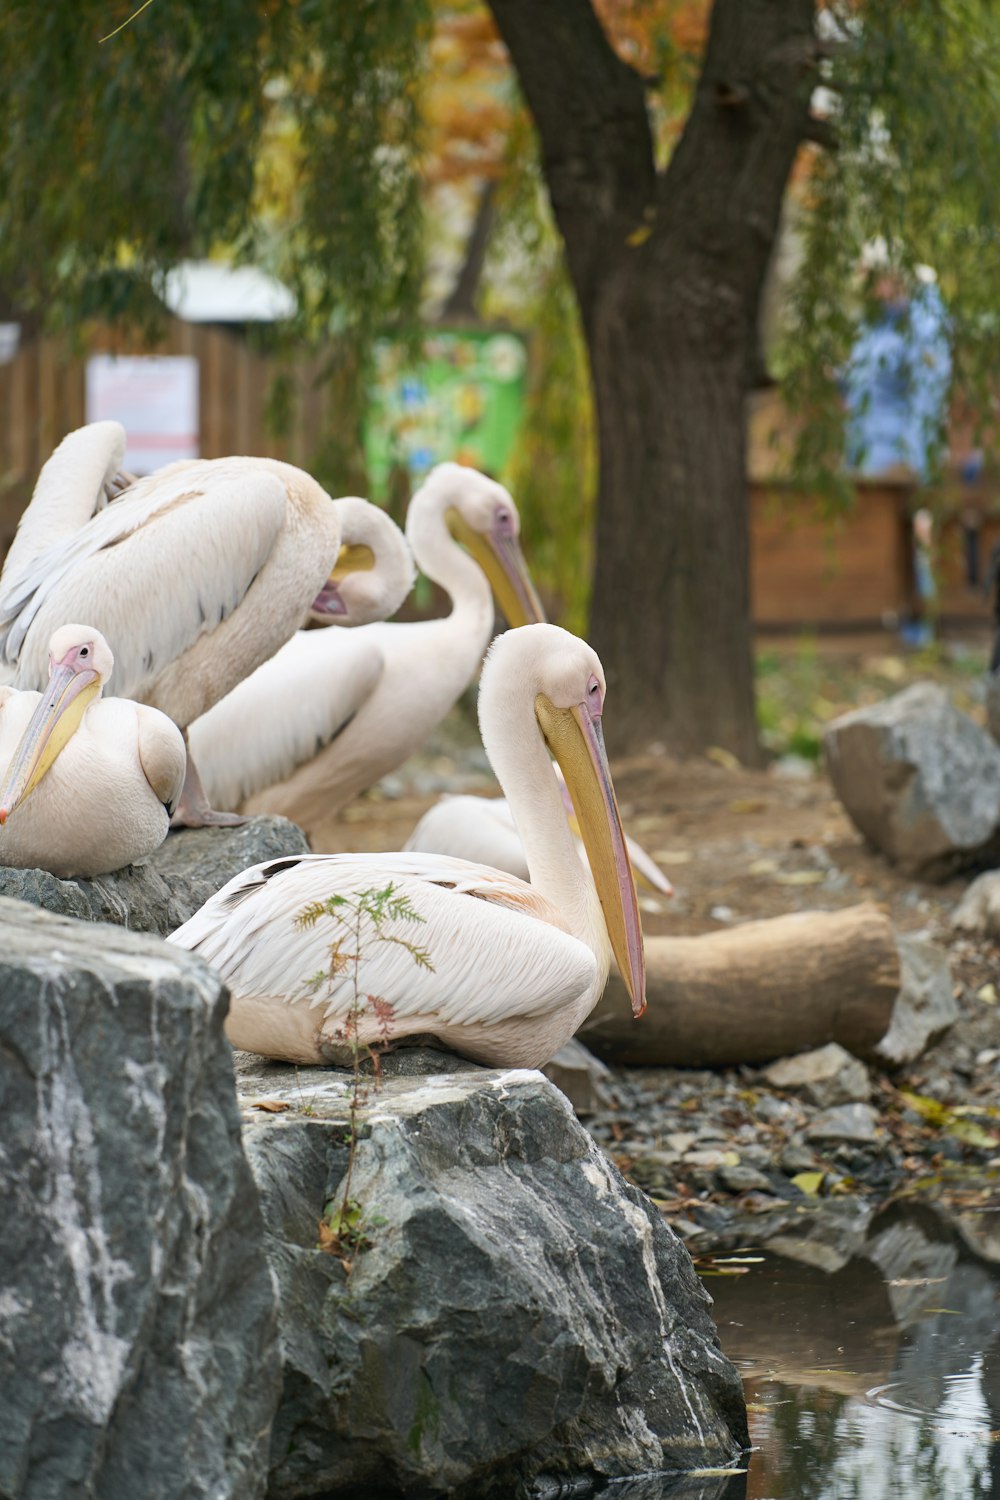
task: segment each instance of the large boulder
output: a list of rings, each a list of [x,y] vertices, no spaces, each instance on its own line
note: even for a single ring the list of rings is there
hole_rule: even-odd
[[[369,1493],[509,1495],[525,1482],[730,1464],[747,1439],[740,1377],[718,1347],[706,1295],[683,1248],[649,1200],[624,1181],[575,1120],[567,1100],[537,1072],[478,1069],[365,1083],[350,1185],[350,1241],[339,1256],[319,1248],[323,1212],[336,1223],[350,1151],[349,1084],[342,1073],[258,1064],[238,1080],[245,1106],[244,1141],[263,1204],[271,1261],[280,1289],[285,1386],[273,1432],[269,1496],[281,1500]]]
[[[280,1368],[274,1290],[263,1250],[260,1205],[241,1147],[230,1051],[221,1034],[226,992],[205,964],[152,938],[54,916],[0,897],[0,1097],[3,1120],[0,1196],[4,1206],[0,1280],[0,1494],[8,1500],[255,1500],[265,1489],[268,1427],[277,1401]]]
[[[837,795],[856,826],[869,842],[909,874],[931,880],[946,879],[958,870],[1000,861],[1000,749],[987,732],[954,707],[944,689],[932,683],[916,684],[875,706],[859,708],[829,723],[824,738],[827,767]]]
[[[105,876],[62,880],[47,871],[0,867],[0,895],[22,900],[56,913],[89,921],[100,921],[166,936],[190,917],[213,894],[242,869],[264,860],[308,851],[305,835],[295,824],[277,816],[261,816],[235,827],[194,829],[171,832],[164,843],[145,860]]]

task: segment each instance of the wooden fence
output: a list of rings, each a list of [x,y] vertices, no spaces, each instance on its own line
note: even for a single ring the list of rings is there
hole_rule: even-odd
[[[97,326],[90,332],[84,352],[56,339],[44,338],[26,343],[9,363],[0,364],[0,559],[4,555],[42,465],[63,436],[85,422],[85,375],[87,358],[94,353],[193,355],[199,362],[199,423],[201,456],[209,458],[234,454],[251,454],[276,457],[308,467],[328,435],[331,406],[335,398],[330,385],[321,381],[322,361],[317,357],[287,361],[255,351],[241,334],[211,325],[195,325],[171,318],[161,341],[153,343]],[[287,430],[278,435],[265,416],[275,379],[287,375],[292,387]]]

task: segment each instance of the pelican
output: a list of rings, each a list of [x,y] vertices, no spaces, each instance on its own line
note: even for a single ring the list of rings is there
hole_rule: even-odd
[[[110,690],[161,709],[183,730],[288,640],[328,580],[340,548],[340,518],[327,493],[304,471],[270,459],[232,458],[181,462],[129,485],[117,496],[126,434],[118,422],[97,422],[67,435],[44,466],[31,501],[20,522],[0,579],[0,662],[17,663],[15,687],[39,689],[45,681],[46,646],[52,631],[69,617],[86,618],[114,642],[116,657]],[[207,808],[191,762],[181,805],[186,822],[234,821]]]
[[[284,778],[289,768],[305,761],[332,738],[376,689],[381,661],[364,638],[366,631],[300,630],[272,657],[189,727],[189,745],[212,807],[235,810],[250,794]],[[363,626],[394,613],[411,589],[415,578],[412,554],[401,532],[386,514],[364,500],[347,497],[336,502],[342,521],[342,544],[337,565],[309,612],[311,621]],[[327,670],[333,658],[336,670]]]
[[[303,856],[260,864],[235,877],[168,940],[200,954],[220,973],[233,994],[227,1029],[234,1046],[303,1064],[339,1061],[350,1055],[352,1033],[361,1044],[426,1036],[477,1061],[498,1066],[539,1067],[574,1033],[604,991],[613,952],[637,1017],[645,1009],[643,948],[637,900],[603,742],[604,675],[597,655],[587,644],[554,625],[536,624],[509,631],[496,640],[484,666],[479,701],[482,739],[524,840],[531,885],[499,871],[448,857],[401,853]],[[373,896],[409,903],[418,920],[383,924],[381,932],[365,917],[357,934],[339,919]],[[547,749],[562,767],[588,852],[593,879],[578,859]],[[412,940],[424,950],[429,968],[417,963],[404,944]],[[345,962],[330,960],[339,937]]]
[[[489,865],[515,875],[524,880],[529,878],[524,849],[508,802],[503,798],[492,798],[470,795],[451,795],[443,797],[423,815],[404,845],[406,851],[444,854]],[[673,896],[673,886],[654,861],[637,842],[626,836],[626,845],[635,881],[664,896]],[[586,854],[565,785],[561,782],[563,798],[580,857],[586,859]]]
[[[410,500],[405,530],[418,568],[450,594],[451,614],[436,620],[377,624],[315,644],[302,642],[283,659],[286,701],[298,706],[286,714],[282,764],[264,744],[276,688],[273,676],[242,692],[241,764],[257,767],[220,787],[229,798],[237,779],[246,812],[279,812],[309,831],[402,762],[417,749],[454,704],[478,670],[495,625],[493,593],[511,626],[545,618],[521,552],[517,509],[508,491],[474,469],[448,462],[435,468]]]
[[[55,631],[49,643],[49,678],[44,694],[0,686],[0,865],[46,869],[60,877],[101,875],[148,855],[163,842],[184,781],[186,757],[182,734],[167,716],[152,708],[119,698],[101,698],[102,690],[113,674],[114,658],[105,637],[88,625],[68,624]]]

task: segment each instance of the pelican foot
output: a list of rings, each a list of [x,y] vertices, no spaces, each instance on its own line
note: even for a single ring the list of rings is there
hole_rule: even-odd
[[[213,809],[189,750],[188,751],[186,773],[180,796],[170,820],[170,828],[227,827],[240,826],[250,821],[248,816]],[[184,737],[187,746],[186,731]]]
[[[218,811],[206,805],[200,806],[185,806],[183,797],[170,821],[170,828],[226,827],[239,826],[251,821],[249,816]]]

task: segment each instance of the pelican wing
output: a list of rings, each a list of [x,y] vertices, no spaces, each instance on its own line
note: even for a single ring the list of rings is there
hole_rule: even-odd
[[[331,976],[331,944],[342,939],[342,955],[360,952],[357,985],[362,996],[375,996],[391,1005],[395,1017],[433,1017],[447,1024],[471,1024],[545,1015],[577,999],[593,980],[596,958],[584,944],[565,931],[555,908],[528,885],[498,871],[441,856],[396,854],[308,856],[261,864],[237,875],[168,940],[198,953],[220,972],[236,996],[264,996],[323,1007],[326,1022],[348,1016],[355,994],[352,961]],[[381,925],[365,915],[356,934],[353,924],[358,907],[375,905],[403,899],[416,917],[387,917]],[[332,897],[341,901],[311,923],[307,918]],[[414,957],[414,946],[424,954],[424,962]]]
[[[220,470],[196,481],[183,465],[146,479],[101,512],[76,533],[41,552],[0,602],[0,657],[18,661],[17,685],[41,687],[45,679],[48,638],[52,628],[72,618],[92,624],[108,638],[116,658],[108,693],[138,698],[157,672],[237,607],[271,552],[287,515],[287,495],[281,480],[267,470]]]
[[[273,656],[190,726],[188,743],[212,805],[227,810],[237,809],[245,799],[287,778],[337,737],[376,688],[384,666],[383,652],[368,632],[331,628],[299,632]]]

